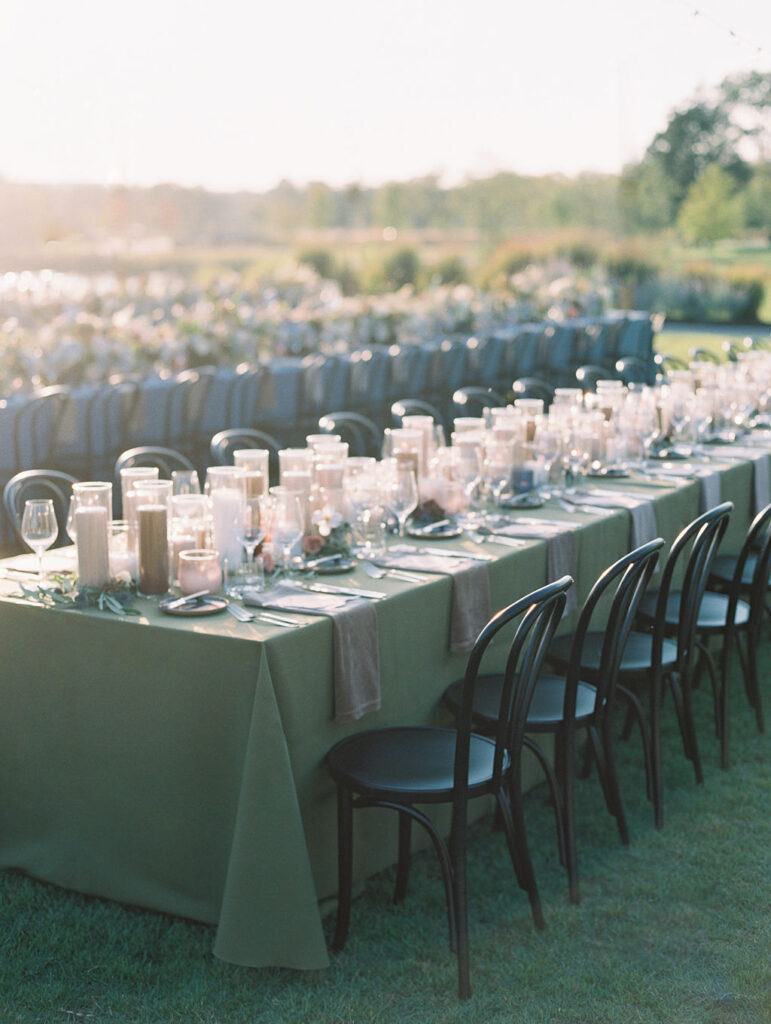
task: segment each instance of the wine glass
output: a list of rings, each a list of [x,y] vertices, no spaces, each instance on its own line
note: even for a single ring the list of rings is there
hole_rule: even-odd
[[[260,499],[257,497],[247,498],[244,507],[244,512],[239,531],[239,540],[243,549],[245,558],[245,574],[247,579],[254,574],[255,551],[266,535],[262,525]]]
[[[23,513],[21,530],[24,541],[37,554],[37,572],[40,577],[44,578],[43,567],[43,552],[49,548],[57,539],[59,530],[52,498],[26,500]]]
[[[275,498],[275,504],[273,512],[272,535],[273,541],[281,550],[281,568],[283,573],[287,573],[290,565],[292,548],[300,541],[305,530],[305,518],[301,502],[297,493],[289,490],[282,494],[283,488],[273,488],[272,493]]]
[[[397,518],[400,537],[404,537],[405,533],[406,522],[409,516],[415,509],[418,503],[418,490],[415,472],[411,468],[401,467],[396,470],[390,491],[390,506]]]

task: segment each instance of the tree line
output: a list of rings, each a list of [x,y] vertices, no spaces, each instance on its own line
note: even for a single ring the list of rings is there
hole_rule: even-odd
[[[673,111],[664,130],[656,134],[639,162],[625,168],[621,175],[598,174],[526,176],[507,171],[445,189],[435,175],[370,188],[354,183],[338,189],[317,181],[299,187],[286,180],[267,192],[220,193],[163,183],[151,188],[87,185],[33,185],[0,180],[0,252],[8,253],[75,237],[94,241],[116,235],[161,235],[179,246],[284,242],[300,229],[353,231],[391,228],[446,232],[467,231],[495,244],[519,232],[577,227],[627,236],[677,227],[685,241],[699,243],[752,232],[771,236],[771,73],[755,72],[728,78],[710,92]]]

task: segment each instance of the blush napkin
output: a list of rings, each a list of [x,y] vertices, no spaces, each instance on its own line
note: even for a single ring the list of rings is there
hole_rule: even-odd
[[[407,545],[397,545],[390,548],[388,554],[372,560],[380,566],[448,575],[452,577],[452,599],[449,650],[454,653],[467,653],[472,647],[477,637],[491,617],[491,603],[488,571],[486,563],[441,556],[441,551],[434,554],[422,554]]]
[[[334,677],[334,718],[339,724],[355,721],[368,712],[379,710],[381,703],[377,622],[375,608],[367,600],[352,600],[343,596],[307,592],[288,583],[281,583],[266,591],[244,590],[244,604],[248,606],[327,615],[332,619],[333,629]]]

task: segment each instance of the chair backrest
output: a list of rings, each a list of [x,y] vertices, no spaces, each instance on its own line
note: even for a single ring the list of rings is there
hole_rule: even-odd
[[[606,368],[597,364],[585,364],[578,367],[575,372],[576,381],[581,388],[585,391],[596,391],[597,381],[604,380],[615,377],[615,373],[610,373]]]
[[[665,564],[659,589],[655,615],[653,651],[654,665],[660,662],[667,605],[672,588],[675,572],[682,558],[688,553],[681,591],[679,617],[677,631],[678,663],[682,672],[690,668],[694,654],[694,640],[699,610],[709,577],[712,563],[726,529],[733,506],[732,502],[725,502],[699,516],[684,528],[673,543]]]
[[[121,469],[139,466],[157,466],[161,478],[171,478],[172,471],[179,470],[195,470],[193,462],[180,452],[166,447],[145,445],[137,447],[124,451],[118,458],[115,464],[114,478],[116,485],[120,487],[120,473]]]
[[[436,424],[444,427],[442,414],[436,407],[429,402],[414,398],[404,398],[396,401],[392,404],[390,410],[391,414],[392,426],[398,428],[402,426],[403,417],[409,415],[425,415],[432,416]]]
[[[210,454],[213,464],[222,466],[233,464],[233,453],[240,449],[263,449],[269,452],[269,466],[271,482],[278,481],[278,452],[285,446],[270,434],[251,428],[233,428],[220,431],[213,436],[210,443]]]
[[[60,546],[69,542],[65,534],[65,528],[72,491],[72,484],[77,482],[77,478],[61,471],[40,469],[31,469],[16,474],[7,481],[3,490],[3,501],[6,513],[18,541],[23,545],[21,525],[25,500],[39,498],[49,498],[53,500],[59,531],[59,535],[54,546]]]
[[[472,417],[482,415],[487,408],[502,407],[506,405],[506,399],[492,388],[473,386],[464,386],[456,390],[452,396],[452,403],[455,417]]]
[[[664,353],[657,353],[654,357],[654,365],[666,376],[669,370],[673,370],[688,369],[688,362],[680,357],[672,354]]]
[[[603,641],[597,674],[593,681],[597,690],[596,705],[612,705],[622,655],[640,602],[664,544],[663,538],[657,538],[623,556],[604,571],[594,584],[581,609],[576,630],[574,634],[566,680],[563,713],[565,722],[571,722],[575,719],[576,698],[581,668],[584,643],[601,600],[610,598],[610,605],[603,631]]]
[[[371,420],[359,413],[348,411],[340,411],[326,414],[319,419],[318,424],[319,432],[339,435],[343,441],[349,443],[349,455],[360,456],[379,457],[382,449],[383,434],[379,427]]]
[[[530,701],[548,647],[564,610],[567,592],[573,581],[569,575],[527,595],[496,613],[480,633],[468,658],[456,721],[457,734],[454,773],[453,819],[455,827],[464,811],[468,788],[469,751],[472,726],[474,692],[484,656],[492,640],[510,623],[521,617],[511,641],[505,667],[495,742],[494,775],[499,782],[509,756],[513,765],[518,765]]]
[[[722,361],[721,357],[716,353],[709,349],[701,347],[695,347],[690,349],[689,354],[691,361],[705,361],[720,364]]]
[[[29,398],[17,411],[14,422],[14,445],[15,467],[18,472],[31,467],[42,465],[49,465],[55,462],[57,431],[70,398],[70,393],[68,387],[56,385],[44,388]]]
[[[771,569],[771,503],[756,515],[752,522],[737,559],[729,592],[729,604],[727,612],[727,622],[733,622],[738,601],[746,589],[742,583],[748,558],[754,553],[756,559],[749,591],[750,616],[752,629],[759,629],[762,621],[768,588],[769,573]]]
[[[525,376],[514,380],[511,388],[515,398],[541,398],[546,406],[550,405],[554,397],[554,387],[546,381],[538,377],[529,376]]]
[[[138,381],[127,379],[110,382],[97,389],[89,400],[87,411],[87,422],[86,441],[87,447],[86,460],[89,476],[93,478],[113,464],[123,445],[132,434],[132,423],[140,400],[140,387]]]
[[[615,366],[615,373],[611,376],[616,376],[626,384],[637,382],[648,383],[651,377],[653,367],[642,359],[635,356],[623,356],[616,361]]]

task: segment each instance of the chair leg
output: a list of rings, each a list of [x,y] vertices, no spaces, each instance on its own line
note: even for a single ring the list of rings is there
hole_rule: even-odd
[[[661,705],[663,693],[664,680],[660,677],[653,679],[651,693],[650,730],[650,746],[654,817],[655,828],[663,828],[663,789],[661,747]]]
[[[575,741],[573,728],[562,728],[555,737],[555,746],[559,748],[560,781],[562,793],[563,827],[565,838],[566,865],[568,876],[570,902],[576,904],[580,902],[578,879],[575,825],[573,764]]]
[[[535,926],[539,930],[545,930],[545,925],[540,898],[528,846],[521,796],[518,779],[516,780],[517,790],[509,786],[509,800],[508,805],[502,792],[496,794],[500,807],[510,854],[520,887],[528,894]]]
[[[411,829],[412,820],[408,814],[400,813],[399,818],[398,858],[397,875],[393,900],[396,905],[403,902],[406,896],[410,869]]]
[[[345,786],[338,786],[338,905],[335,930],[331,948],[333,952],[340,952],[344,947],[349,927],[352,896],[353,834],[353,809],[351,792]]]
[[[524,740],[525,745],[536,757],[541,765],[545,775],[549,789],[554,810],[558,847],[559,861],[564,868],[566,864],[565,844],[560,794],[555,770],[549,762],[543,750],[530,738],[526,736]]]
[[[686,671],[681,673],[679,682],[674,676],[670,676],[670,686],[678,719],[685,755],[693,764],[697,784],[703,783],[703,775],[693,719],[692,711],[690,682]]]
[[[466,829],[465,822],[456,825],[451,844],[452,872],[452,886],[458,966],[458,991],[460,1000],[466,1000],[471,996],[470,975],[470,963],[468,933],[466,861]]]
[[[608,808],[616,819],[622,845],[629,845],[629,833],[619,787],[615,761],[615,755],[612,732],[612,724],[606,714],[603,719],[600,732],[602,741],[603,755],[603,769],[606,779],[605,784],[606,800],[609,796]]]

